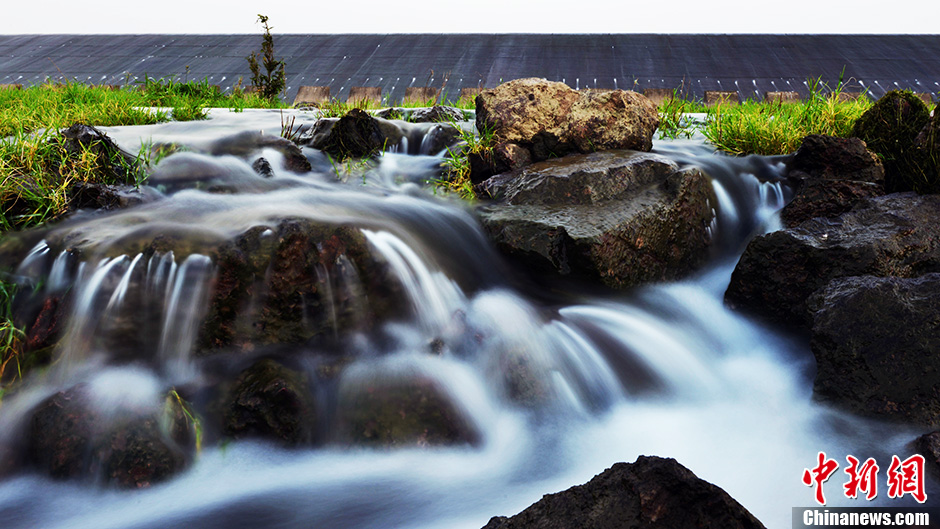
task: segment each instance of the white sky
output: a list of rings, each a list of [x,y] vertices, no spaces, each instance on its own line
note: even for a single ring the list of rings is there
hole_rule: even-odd
[[[539,2],[514,0],[359,0],[345,1],[311,0],[296,2],[280,0],[137,0],[7,0],[0,15],[0,34],[57,33],[261,33],[261,27],[255,23],[258,12],[269,16],[274,33],[706,33],[938,33],[936,0],[750,0],[744,3],[715,0],[544,0]]]

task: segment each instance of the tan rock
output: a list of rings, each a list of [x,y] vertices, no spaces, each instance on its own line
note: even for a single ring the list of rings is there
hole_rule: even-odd
[[[477,99],[477,128],[492,131],[498,143],[513,143],[531,151],[533,162],[576,152],[587,153],[601,150],[626,149],[649,151],[652,145],[652,136],[659,123],[658,109],[648,98],[634,92],[621,90],[603,91],[576,91],[564,84],[541,79],[529,78],[508,82],[494,89],[484,91]]]

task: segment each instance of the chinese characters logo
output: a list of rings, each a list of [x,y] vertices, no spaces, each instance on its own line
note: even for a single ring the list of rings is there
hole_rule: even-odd
[[[897,455],[893,455],[886,473],[887,498],[900,498],[908,494],[921,504],[927,500],[924,485],[924,474],[925,458],[918,454],[909,457],[902,461]],[[869,501],[878,496],[878,474],[881,469],[872,457],[863,462],[849,454],[846,458],[848,464],[843,472],[849,477],[842,487],[846,498],[857,499],[861,493]],[[816,467],[803,470],[802,482],[806,485],[814,488],[816,502],[822,505],[826,505],[823,486],[836,472],[840,466],[836,460],[827,458],[825,452],[818,452]]]

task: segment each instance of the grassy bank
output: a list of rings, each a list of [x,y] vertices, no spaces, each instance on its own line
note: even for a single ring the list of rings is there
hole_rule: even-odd
[[[855,121],[872,106],[871,100],[864,96],[857,99],[845,99],[838,88],[831,90],[820,82],[810,82],[810,95],[806,100],[795,102],[772,101],[768,102],[747,101],[741,104],[722,104],[712,107],[705,107],[701,102],[676,98],[668,100],[659,107],[661,123],[659,131],[660,138],[690,137],[696,132],[701,132],[716,149],[734,155],[758,154],[763,155],[777,155],[793,153],[806,135],[817,134],[845,137],[850,136]],[[691,122],[683,118],[686,113],[704,113],[706,117],[703,125]]]

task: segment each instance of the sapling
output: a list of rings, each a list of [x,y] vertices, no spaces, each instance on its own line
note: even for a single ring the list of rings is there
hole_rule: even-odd
[[[263,15],[259,14],[258,19],[262,24],[265,30],[261,46],[260,65],[258,52],[252,52],[247,58],[252,76],[252,84],[262,97],[271,100],[275,99],[284,89],[286,85],[285,62],[275,58],[273,37],[270,32],[271,28],[268,24],[268,17]],[[261,72],[262,65],[266,73]]]

